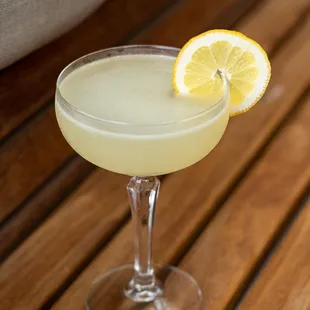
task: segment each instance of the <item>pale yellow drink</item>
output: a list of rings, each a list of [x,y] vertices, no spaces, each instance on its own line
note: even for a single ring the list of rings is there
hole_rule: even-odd
[[[62,97],[72,106],[78,110],[74,113],[64,102],[60,102],[60,94],[56,95],[56,113],[58,122],[62,132],[68,142],[82,157],[100,167],[122,174],[142,176],[154,176],[168,173],[182,169],[195,163],[204,157],[214,148],[221,138],[226,128],[229,117],[228,99],[216,104],[216,100],[197,100],[176,96],[172,90],[171,81],[172,68],[175,58],[169,56],[153,55],[127,55],[108,58],[85,65],[69,74],[60,84],[59,89]]]

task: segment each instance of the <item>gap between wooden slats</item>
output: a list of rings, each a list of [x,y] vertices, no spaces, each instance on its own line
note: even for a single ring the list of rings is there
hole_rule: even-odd
[[[283,228],[279,230],[279,237],[275,238],[275,240],[263,259],[257,265],[253,273],[249,279],[248,283],[244,286],[244,290],[240,290],[239,294],[233,304],[233,309],[238,309],[245,299],[247,299],[247,295],[251,292],[253,287],[256,287],[256,280],[260,279],[261,275],[265,273],[265,269],[269,264],[270,262],[274,260],[273,256],[276,256],[279,250],[282,245],[289,234],[291,229],[296,226],[296,220],[297,222],[309,202],[310,196],[310,185],[306,188],[304,197],[301,198],[299,202],[296,203],[296,212],[295,209],[292,215],[288,220],[288,224],[284,225],[283,224]]]
[[[268,263],[259,275],[256,281],[247,294],[237,309],[243,310],[246,309],[258,309],[289,310],[293,309],[306,310],[310,308],[309,291],[309,276],[310,272],[309,265],[310,254],[309,249],[309,244],[310,204],[309,200],[303,206],[287,234],[278,247],[271,258]]]

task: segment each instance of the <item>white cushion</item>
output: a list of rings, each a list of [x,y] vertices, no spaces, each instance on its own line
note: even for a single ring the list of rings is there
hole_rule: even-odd
[[[49,42],[75,26],[92,13],[105,0],[0,0],[0,69],[14,62],[34,50]]]

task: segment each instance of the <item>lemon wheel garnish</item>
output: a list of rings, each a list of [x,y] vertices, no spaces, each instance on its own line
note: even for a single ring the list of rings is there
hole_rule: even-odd
[[[194,95],[201,96],[220,91],[218,70],[226,77],[229,83],[230,93],[230,115],[232,116],[243,113],[250,109],[263,95],[270,79],[271,73],[270,63],[266,54],[262,47],[255,41],[236,31],[222,30],[212,30],[201,34],[191,39],[180,51],[176,59],[173,70],[173,87],[176,93],[184,95]]]

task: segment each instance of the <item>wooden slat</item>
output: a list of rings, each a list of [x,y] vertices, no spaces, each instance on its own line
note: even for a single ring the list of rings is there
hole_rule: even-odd
[[[167,234],[167,242],[171,242],[170,238],[174,238],[170,252],[165,254],[170,260],[182,250],[184,237],[196,229],[218,199],[224,194],[227,188],[238,176],[240,170],[248,163],[267,137],[293,105],[294,99],[304,88],[308,81],[308,72],[299,72],[301,66],[297,59],[304,59],[308,51],[301,47],[301,52],[297,53],[294,44],[299,42],[296,38],[292,43],[288,44],[275,61],[276,71],[276,77],[274,83],[282,83],[289,91],[274,104],[264,106],[264,110],[257,106],[255,113],[248,113],[247,117],[239,117],[238,122],[233,121],[227,133],[225,141],[239,141],[238,148],[235,143],[225,142],[219,145],[218,149],[210,155],[208,159],[193,167],[169,177],[166,185],[164,185],[160,201],[162,206],[170,204],[180,205],[179,214],[173,208],[166,206],[165,210],[159,208],[161,220],[166,221],[174,225],[173,236]],[[70,203],[66,203],[64,207],[60,209],[17,250],[2,266],[0,273],[0,282],[4,287],[0,293],[12,310],[21,307],[32,309],[41,304],[82,264],[86,258],[108,234],[102,222],[98,223],[102,209],[91,207],[91,214],[85,212],[91,225],[67,225],[65,236],[60,224],[73,221],[78,215],[82,216],[82,211],[76,211]],[[120,250],[128,249],[128,260],[130,255],[131,241],[128,234],[130,228],[126,228],[122,234]],[[209,196],[208,206],[199,207],[199,200],[191,199],[199,193],[203,192],[206,196],[200,196],[202,200]],[[61,236],[61,243],[69,242],[71,246],[62,251],[56,251]],[[125,199],[113,197],[114,204],[126,204]],[[7,285],[8,278],[15,276],[15,284]],[[114,254],[113,264],[117,264],[122,260]],[[92,268],[86,273],[92,277],[97,268]],[[83,242],[85,235],[93,237],[88,239],[87,248]],[[114,205],[113,210],[120,213],[125,211]],[[34,286],[25,285],[29,279],[29,273]],[[182,195],[183,185],[190,190]],[[49,242],[44,242],[45,234],[53,236],[48,238]],[[91,187],[97,187],[98,183],[92,180]],[[165,240],[162,235],[167,233],[161,230],[160,238]],[[48,260],[44,261],[45,253],[49,253]],[[267,31],[262,26],[257,31]],[[80,296],[76,300],[76,306],[81,300]],[[292,77],[292,83],[288,83],[288,77]],[[74,302],[71,294],[68,302]],[[286,70],[282,68],[284,63],[288,66]],[[228,162],[226,154],[232,155]],[[162,250],[157,242],[157,251]],[[186,204],[196,208],[185,208]],[[184,225],[189,218],[191,220],[188,225]],[[86,281],[84,286],[88,287],[90,283]],[[261,131],[261,136],[253,139]],[[210,192],[205,192],[205,188],[210,188]],[[119,193],[125,192],[118,187]],[[259,26],[263,20],[257,20]],[[195,188],[191,185],[195,179]],[[109,223],[108,214],[105,223]],[[250,128],[246,133],[243,128]],[[89,194],[90,200],[94,194]],[[183,236],[183,230],[186,226],[186,230]],[[27,268],[22,268],[25,263]]]
[[[30,243],[27,241],[4,262],[1,267],[0,294],[6,295],[5,300],[1,300],[1,309],[6,310],[20,309],[27,310],[38,309],[42,303],[61,283],[65,279],[72,273],[72,267],[78,263],[83,264],[88,255],[97,249],[108,237],[123,220],[128,211],[126,203],[126,192],[124,188],[128,179],[128,177],[102,171],[98,169],[92,174],[90,178],[78,188],[70,198],[66,200],[47,222],[43,225],[28,239],[37,241],[30,248],[23,246]],[[11,272],[18,274],[24,278],[24,282],[20,284],[16,277],[12,282]],[[56,273],[57,277],[52,277],[51,270]],[[24,287],[23,291],[18,289],[19,284]],[[32,264],[36,258],[36,267]]]
[[[261,5],[257,9],[246,16],[236,29],[243,31],[246,35],[250,35],[256,32],[258,26],[255,20],[261,18],[264,22],[264,28],[269,30],[264,32],[258,32],[255,37],[255,40],[259,42],[265,50],[272,50],[273,42],[281,40],[286,32],[295,25],[297,21],[309,11],[310,7],[310,2],[307,0],[300,0],[296,1],[288,0],[275,0],[273,1],[262,1]]]
[[[223,195],[225,191],[236,178],[249,160],[257,151],[270,132],[274,129],[286,112],[295,105],[295,99],[308,85],[310,78],[310,73],[300,74],[310,51],[310,44],[306,42],[305,38],[308,34],[308,23],[306,22],[300,32],[292,38],[275,58],[273,62],[274,68],[274,84],[281,83],[287,91],[278,100],[268,104],[262,104],[246,115],[238,117],[231,123],[222,143],[205,159],[196,165],[183,171],[173,174],[166,179],[161,191],[158,210],[156,215],[159,225],[155,228],[154,255],[157,262],[167,261],[171,262],[183,252],[184,247],[191,241],[191,237],[211,211],[215,204]],[[67,291],[53,309],[80,309],[86,292],[95,276],[112,267],[132,260],[131,235],[130,222],[122,230],[83,273],[79,278]],[[266,31],[262,27],[260,31]]]
[[[240,310],[248,309],[259,310],[263,309],[284,310],[306,310],[310,309],[309,281],[310,269],[309,263],[310,259],[309,237],[310,233],[310,201],[298,217],[288,234],[259,277],[240,306]]]
[[[92,16],[75,29],[56,41],[40,49],[13,65],[5,69],[0,72],[0,139],[6,135],[40,107],[47,103],[47,101],[53,98],[55,89],[55,82],[58,74],[68,63],[81,56],[92,51],[114,45],[127,38],[127,36],[136,31],[152,18],[153,18],[163,10],[176,1],[172,0],[158,0],[154,1],[136,0],[109,0]]]
[[[76,185],[88,175],[93,168],[91,164],[79,157],[76,157],[71,161],[58,173],[41,188],[37,194],[30,198],[28,200],[22,207],[17,216],[12,216],[7,222],[3,224],[0,230],[0,262],[23,240],[27,237],[30,232],[34,230],[49,213],[52,212],[55,207]]]
[[[73,151],[63,138],[57,126],[54,109],[51,107],[35,118],[32,122],[25,126],[20,134],[14,136],[0,148],[0,222],[9,214],[45,179],[58,167],[62,164],[64,159],[73,155]]]
[[[171,45],[179,47],[185,44],[187,40],[196,35],[211,28],[229,28],[252,6],[258,1],[254,0],[232,0],[220,1],[221,5],[216,1],[194,0],[190,1],[181,2],[178,8],[177,8],[159,23],[154,24],[154,26],[134,38],[133,42],[141,42],[145,44],[154,44]],[[186,27],[180,27],[180,25],[186,25]],[[206,21],[202,25],[202,20]]]
[[[27,124],[26,128],[20,131],[0,147],[0,175],[3,181],[3,185],[0,190],[0,222],[16,209],[47,177],[73,154],[72,149],[65,143],[56,123],[52,104],[38,115],[31,122]],[[205,23],[205,18],[212,20],[212,18],[222,14],[232,2],[236,2],[236,0],[224,0],[221,5],[217,5],[215,10],[209,10],[202,15],[198,15],[199,21],[195,23],[196,27],[200,24],[201,29]],[[193,0],[185,3],[201,5],[201,0]],[[186,41],[190,35],[181,33],[177,38],[184,38]],[[107,39],[99,44],[111,44],[111,38],[107,36]],[[30,139],[36,147],[34,148],[26,147]],[[40,153],[40,158],[45,159],[38,162],[36,153]],[[10,147],[14,149],[14,157],[9,150]],[[214,1],[203,1],[205,5]],[[137,14],[135,6],[132,13]],[[37,124],[38,119],[40,120],[40,128]],[[53,201],[57,198],[47,197]],[[33,78],[38,78],[37,72]],[[16,157],[18,157],[17,161],[18,165],[16,165]],[[80,178],[79,173],[75,177]],[[56,152],[57,160],[54,158]],[[72,179],[73,184],[76,181]],[[64,58],[68,57],[64,54]],[[24,225],[28,225],[26,221]],[[187,7],[182,8],[187,10]]]
[[[185,43],[187,38],[207,30],[211,27],[228,28],[252,5],[257,2],[252,0],[248,1],[227,1],[226,6],[229,10],[223,12],[219,12],[219,6],[217,1],[212,1],[212,4],[202,0],[194,0],[183,4],[158,25],[147,32],[140,35],[134,39],[147,44],[157,44],[181,46]],[[255,10],[250,11],[238,24],[237,29],[252,37],[255,33],[255,40],[261,43],[266,50],[270,50],[273,45],[284,35],[309,8],[310,5],[308,0],[300,0],[295,2],[291,0],[271,0],[267,1],[260,1]],[[263,28],[269,30],[265,32],[257,31],[257,20],[264,20]],[[205,19],[206,23],[202,28],[199,22],[201,19]],[[180,35],[180,25],[184,24],[188,26],[181,29],[183,35]],[[274,20],[278,21],[277,27],[274,27]]]
[[[310,168],[309,164],[310,152],[309,126],[310,116],[310,96],[303,103],[302,107],[281,132],[265,153],[263,157],[238,189],[223,207],[182,261],[180,267],[188,271],[199,283],[205,298],[204,309],[219,310],[231,304],[238,295],[238,291],[243,288],[248,276],[255,267],[262,255],[269,247],[281,228],[296,208],[296,203],[305,190],[310,181]],[[258,307],[255,309],[276,309],[273,307]],[[243,309],[253,309],[250,307]]]
[[[238,123],[232,122],[223,143],[219,145],[216,151],[210,154],[209,158],[193,167],[170,176],[165,182],[160,199],[160,205],[157,214],[162,224],[160,231],[156,230],[155,253],[162,253],[164,260],[172,260],[182,249],[186,243],[186,239],[199,225],[204,217],[211,211],[213,205],[223,194],[227,188],[261,145],[270,132],[274,129],[284,115],[294,104],[294,98],[300,94],[309,81],[309,76],[307,72],[299,73],[309,52],[303,40],[304,33],[297,36],[284,47],[282,51],[274,61],[275,71],[275,83],[280,82],[288,89],[288,93],[273,104],[258,106],[253,113],[249,112],[247,117],[239,117]],[[105,269],[131,259],[131,227],[127,226],[107,249],[68,292],[62,301],[60,305],[72,305],[72,310],[80,305],[84,294],[95,275]],[[80,244],[73,244],[66,258],[53,254],[57,257],[51,257],[50,274],[55,283],[45,282],[39,270],[34,256],[33,265],[27,268],[37,268],[37,277],[34,283],[40,282],[40,287],[36,286],[31,290],[24,291],[23,286],[25,274],[17,272],[18,282],[22,284],[17,290],[19,294],[18,298],[20,303],[26,303],[36,296],[37,302],[46,298],[46,294],[67,276],[59,273],[58,269],[52,267],[54,259],[61,265],[73,267],[80,263],[74,253],[80,249]],[[21,258],[21,253],[26,252],[37,243],[37,239],[47,231],[57,236],[57,223],[62,216],[60,211],[58,216],[54,216],[42,227],[17,251],[9,259],[4,266],[13,266],[17,263],[23,265]],[[15,291],[8,287],[2,295],[11,300],[14,300]],[[86,233],[82,228],[79,232],[71,230],[68,234],[80,235]],[[45,252],[52,244],[42,244],[41,251]],[[178,212],[169,205],[178,205]],[[94,219],[92,230],[97,227]],[[199,204],[207,198],[207,202],[203,205]],[[283,71],[284,62],[288,68]],[[12,268],[8,273],[15,274]],[[97,236],[103,236],[96,230]],[[227,154],[232,154],[228,160]],[[297,53],[296,43],[299,47]],[[192,185],[194,179],[196,186]],[[249,128],[245,133],[244,128]],[[184,192],[184,188],[189,189]],[[173,230],[169,229],[173,225]],[[2,278],[3,283],[6,279]]]

